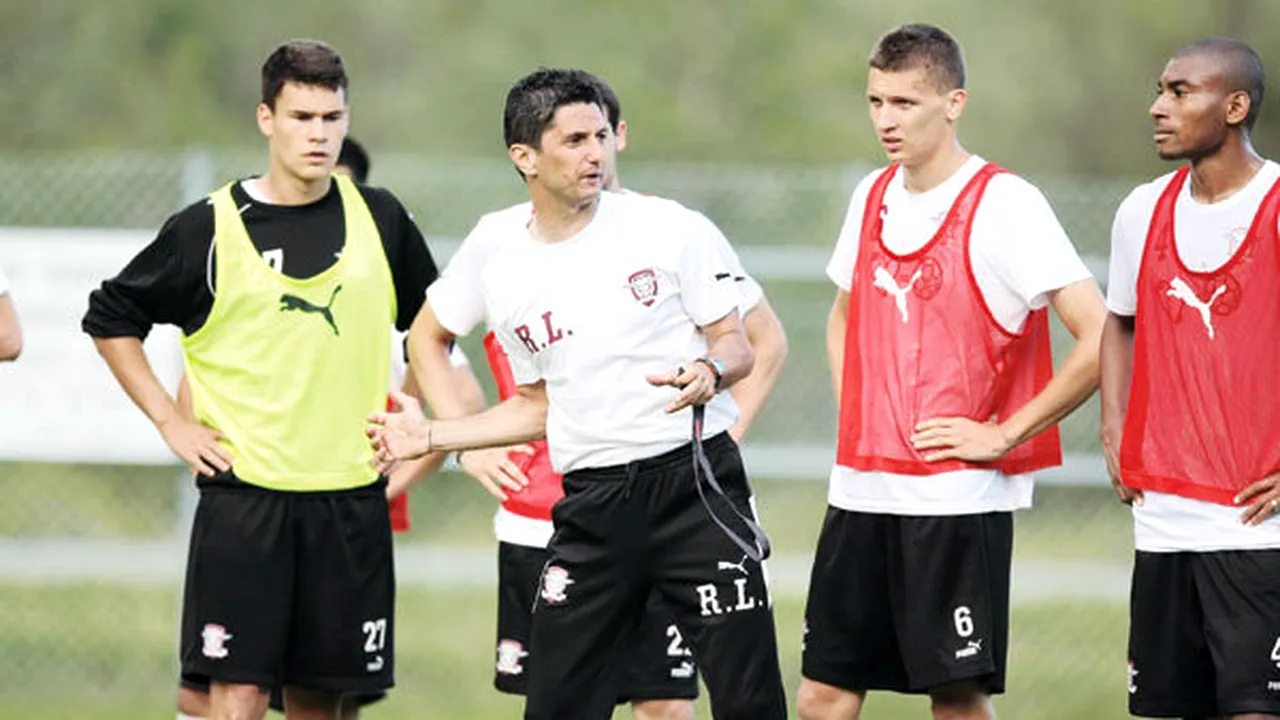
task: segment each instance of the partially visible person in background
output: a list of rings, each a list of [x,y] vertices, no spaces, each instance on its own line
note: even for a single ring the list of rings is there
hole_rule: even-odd
[[[348,136],[344,140],[335,166],[333,170],[334,174],[345,175],[359,184],[367,184],[371,168],[371,159],[366,149],[355,138]]]
[[[400,463],[388,473],[387,491],[393,532],[405,533],[410,529],[408,498],[405,492],[413,482],[434,472],[442,465],[446,457],[445,453],[433,453],[421,459]],[[194,720],[206,718],[209,713],[209,684],[196,679],[182,679],[178,693],[178,720]],[[367,183],[371,163],[368,153],[359,142],[349,136],[344,139],[333,173],[348,177],[362,185]],[[456,388],[470,408],[481,409],[484,404],[483,392],[471,370],[465,354],[455,345],[450,356]],[[409,395],[420,397],[413,374],[408,372],[404,344],[404,334],[393,331],[389,380],[389,389],[398,389]],[[358,720],[361,707],[384,699],[386,691],[359,694],[343,700],[340,716],[341,720]],[[178,406],[190,419],[195,420],[191,408],[190,388],[185,373],[179,381]],[[280,712],[284,711],[282,688],[272,688],[270,708]]]
[[[20,321],[13,302],[8,280],[0,267],[0,361],[12,361],[18,358],[22,349],[22,330]]]

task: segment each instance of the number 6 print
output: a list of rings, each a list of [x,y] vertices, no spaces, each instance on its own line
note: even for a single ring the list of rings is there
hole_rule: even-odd
[[[958,606],[953,613],[953,618],[957,634],[962,638],[966,638],[972,635],[974,631],[973,621],[971,617],[971,609],[967,606]]]

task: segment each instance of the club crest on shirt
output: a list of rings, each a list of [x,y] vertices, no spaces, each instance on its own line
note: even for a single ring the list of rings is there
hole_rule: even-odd
[[[627,281],[627,286],[636,301],[646,307],[652,306],[656,300],[658,292],[658,282],[657,275],[651,267],[631,273]]]

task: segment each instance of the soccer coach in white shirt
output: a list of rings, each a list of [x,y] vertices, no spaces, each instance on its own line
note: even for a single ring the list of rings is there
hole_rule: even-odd
[[[605,147],[610,131],[597,86],[566,70],[539,70],[516,83],[508,94],[503,126],[510,157],[528,184],[534,217],[511,215],[512,241],[484,267],[483,282],[491,326],[505,346],[520,394],[480,414],[461,419],[427,421],[413,399],[399,395],[402,411],[373,415],[370,434],[381,459],[416,457],[431,451],[506,445],[547,437],[554,469],[563,473],[566,496],[552,511],[556,529],[534,616],[531,644],[543,653],[529,680],[525,719],[607,718],[617,698],[623,652],[635,643],[649,591],[661,592],[697,655],[717,719],[770,720],[788,714],[778,663],[774,624],[761,562],[768,545],[755,522],[738,447],[727,433],[738,412],[726,388],[749,373],[754,359],[736,309],[739,297],[716,244],[720,231],[704,216],[666,199],[602,192]]]

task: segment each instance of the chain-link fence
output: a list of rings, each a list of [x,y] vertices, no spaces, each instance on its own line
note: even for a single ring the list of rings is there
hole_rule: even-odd
[[[102,410],[104,392],[126,402],[104,374],[77,322],[92,282],[117,268],[171,213],[227,179],[261,171],[260,154],[194,150],[184,154],[130,153],[0,154],[0,257],[28,326],[26,356],[0,373],[0,477],[6,500],[0,507],[0,717],[164,717],[174,688],[177,614],[192,490],[180,467],[166,460],[154,432],[138,414],[128,421]],[[738,246],[747,268],[761,280],[790,337],[791,353],[779,385],[748,439],[746,451],[764,522],[776,545],[773,569],[782,653],[790,687],[797,683],[801,617],[808,563],[824,509],[835,416],[825,356],[824,326],[834,290],[822,273],[853,186],[870,167],[781,167],[623,163],[627,186],[675,198],[710,215]],[[1019,515],[1009,698],[1000,705],[1010,717],[1122,717],[1124,700],[1124,606],[1131,541],[1127,515],[1113,501],[1096,454],[1097,408],[1092,401],[1064,423],[1069,466],[1048,476],[1038,492],[1037,510]],[[490,690],[494,567],[490,497],[463,476],[446,473],[423,482],[413,493],[414,528],[400,540],[399,690],[373,717],[510,717],[516,710]],[[443,161],[400,155],[376,156],[372,179],[394,191],[412,212],[441,264],[480,213],[521,199],[523,190],[513,170],[503,161]],[[1122,180],[1035,177],[1102,281],[1110,219],[1128,184]],[[171,345],[161,336],[147,345],[165,380],[176,378]],[[29,301],[56,286],[61,309],[42,312]],[[875,717],[895,717],[894,701],[873,701]],[[118,249],[104,258],[89,251],[98,242]],[[478,338],[467,338],[462,345],[478,361]],[[85,432],[83,419],[100,417],[99,424]],[[1063,356],[1066,335],[1059,331],[1056,351]],[[3,443],[22,432],[22,448]],[[125,451],[136,441],[153,451]]]

